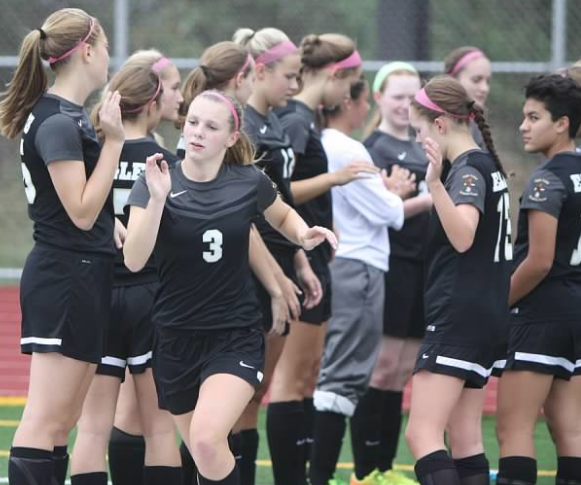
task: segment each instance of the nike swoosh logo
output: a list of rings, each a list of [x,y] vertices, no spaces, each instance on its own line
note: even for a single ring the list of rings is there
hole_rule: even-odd
[[[173,192],[170,193],[170,198],[174,198],[179,196],[187,192],[187,190],[186,190],[175,193]]]
[[[239,362],[240,366],[247,368],[254,369],[254,367],[246,364],[242,361]]]
[[[267,130],[267,126],[264,126],[259,130],[261,134],[267,133],[266,132]]]
[[[423,354],[422,357],[422,359],[426,359],[430,356],[427,354]]]
[[[380,445],[380,441],[374,441],[366,440],[365,442],[365,446],[371,447],[372,446],[378,446]]]
[[[400,161],[405,159],[405,158],[407,154],[408,153],[404,151],[404,152],[401,153],[397,155],[397,157]]]

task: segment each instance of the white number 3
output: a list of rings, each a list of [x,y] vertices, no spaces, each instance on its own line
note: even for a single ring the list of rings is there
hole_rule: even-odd
[[[222,253],[223,235],[220,231],[216,229],[204,231],[203,238],[203,243],[209,243],[209,251],[204,251],[202,255],[204,260],[209,263],[214,263],[218,261],[222,258]]]

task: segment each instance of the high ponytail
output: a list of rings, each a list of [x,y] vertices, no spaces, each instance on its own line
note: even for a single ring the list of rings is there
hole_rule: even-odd
[[[33,30],[24,38],[19,55],[19,62],[6,91],[0,94],[3,98],[0,104],[0,132],[9,139],[14,139],[23,129],[27,119],[34,106],[47,87],[47,75],[42,64],[42,42],[40,30]]]

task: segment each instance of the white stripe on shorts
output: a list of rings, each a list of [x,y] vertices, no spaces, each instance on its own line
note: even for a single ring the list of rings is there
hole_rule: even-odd
[[[493,369],[497,368],[500,369],[504,369],[506,366],[507,360],[505,359],[501,359],[503,360],[498,360],[493,363],[492,367]]]
[[[491,369],[487,369],[482,366],[478,364],[462,360],[441,356],[437,356],[436,363],[474,372],[484,377],[489,377],[491,373]]]
[[[106,356],[101,358],[101,364],[105,365],[109,365],[117,367],[124,368],[126,367],[126,362],[125,360],[109,356]]]
[[[150,351],[142,355],[133,357],[128,357],[127,360],[128,365],[141,365],[147,363],[152,357],[152,351]]]
[[[515,352],[515,360],[531,362],[544,364],[554,366],[559,366],[565,369],[570,372],[573,372],[576,366],[575,364],[564,358],[560,357],[556,357],[539,354],[530,353],[522,352]]]
[[[62,339],[58,338],[52,338],[30,337],[24,337],[26,338],[21,338],[20,343],[21,345],[30,344],[46,345],[49,346],[53,345],[60,346],[62,343]]]

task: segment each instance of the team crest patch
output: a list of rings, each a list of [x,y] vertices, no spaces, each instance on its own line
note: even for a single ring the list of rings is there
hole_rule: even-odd
[[[476,185],[476,181],[478,181],[478,177],[472,174],[467,174],[462,176],[463,180],[462,188],[460,190],[460,194],[466,196],[472,196],[476,197],[477,195]]]
[[[546,187],[551,184],[549,181],[543,178],[539,178],[534,180],[533,193],[528,196],[529,200],[536,202],[546,202],[547,198],[544,193],[546,191]]]

